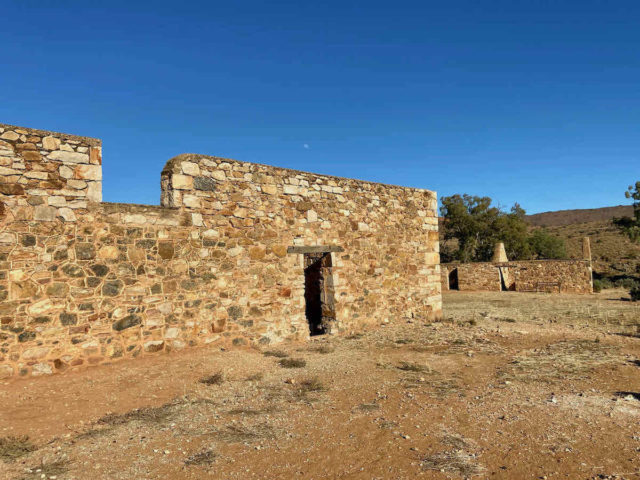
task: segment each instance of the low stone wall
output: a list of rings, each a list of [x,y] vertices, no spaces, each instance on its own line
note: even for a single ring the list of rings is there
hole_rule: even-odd
[[[66,182],[58,178],[71,159],[49,158],[43,134],[24,128],[3,126],[5,136],[17,156],[17,142],[33,143],[37,150],[25,171],[46,171],[48,176],[33,183],[27,174],[2,178],[4,211],[0,233],[0,377],[48,374],[81,365],[97,364],[205,344],[230,345],[270,344],[288,338],[307,339],[310,330],[305,313],[305,252],[316,249],[330,255],[327,284],[331,283],[333,318],[331,332],[359,330],[367,326],[409,318],[434,319],[442,317],[436,203],[434,192],[319,175],[199,155],[183,155],[169,161],[161,175],[162,206],[100,203],[90,191],[90,182],[100,183],[101,179],[80,179],[79,162]],[[47,132],[47,145],[67,145],[92,161],[91,148],[99,148],[99,141],[92,139],[70,143],[77,137]],[[70,179],[87,182],[82,195],[68,195]],[[87,201],[67,215],[58,210],[80,198]],[[42,206],[55,208],[55,214],[40,216],[35,209]],[[27,187],[12,190],[14,180]],[[44,201],[34,205],[34,196]]]
[[[536,260],[532,261],[515,261],[495,263],[489,262],[483,263],[441,264],[441,274],[442,290],[450,290],[450,272],[457,272],[458,290],[465,291],[496,291],[507,290],[527,292],[574,293],[585,294],[593,291],[591,262],[587,260]]]

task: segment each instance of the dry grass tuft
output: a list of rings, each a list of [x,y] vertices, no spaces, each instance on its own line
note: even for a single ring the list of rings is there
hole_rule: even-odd
[[[109,414],[102,417],[97,421],[98,424],[116,426],[126,424],[133,421],[137,421],[145,423],[161,423],[168,419],[173,414],[172,409],[175,404],[173,403],[168,403],[158,407],[149,407],[137,409],[121,414]]]
[[[306,366],[306,362],[304,359],[282,358],[278,363],[281,367],[286,368],[302,368]]]
[[[308,349],[311,352],[322,354],[329,354],[334,352],[335,350],[336,349],[332,346],[328,345],[319,345]]]
[[[422,460],[421,465],[424,470],[433,470],[458,475],[467,478],[482,474],[486,469],[477,463],[474,456],[461,450],[455,450],[448,452],[443,452],[426,457]]]
[[[327,389],[318,377],[311,377],[306,379],[301,380],[298,385],[294,392],[294,397],[299,400],[310,402],[316,401],[318,398],[311,397],[310,394],[315,393],[325,392]]]
[[[327,390],[318,377],[309,377],[311,378],[304,379],[300,381],[300,389],[306,392],[322,392]]]
[[[0,459],[1,459],[7,462],[11,462],[27,454],[37,450],[36,446],[30,442],[28,436],[9,436],[0,438]]]
[[[278,350],[268,350],[262,352],[264,356],[270,357],[283,358],[287,358],[289,355],[285,352]]]
[[[264,377],[264,375],[262,372],[258,372],[247,377],[246,380],[247,381],[262,381]]]
[[[214,374],[204,377],[199,380],[199,383],[201,383],[209,386],[222,384],[224,381],[224,376],[222,372],[218,372]]]
[[[94,429],[90,429],[76,436],[76,440],[84,440],[97,438],[103,435],[110,433],[114,429],[111,427],[106,427],[104,428]]]
[[[541,349],[535,349],[517,357],[505,368],[497,374],[503,380],[515,380],[523,382],[546,382],[561,381],[569,379],[585,379],[593,369],[599,366],[620,361],[615,351],[616,347],[605,345],[598,341],[586,340],[578,340],[576,341],[563,341],[547,345]]]
[[[372,411],[379,410],[380,406],[378,404],[374,403],[363,403],[358,406],[358,409],[362,411]]]
[[[422,373],[431,371],[430,368],[424,365],[408,362],[402,361],[396,368],[403,371],[410,372]]]
[[[277,411],[274,406],[268,406],[270,407],[260,409],[242,408],[238,408],[228,411],[228,414],[232,415],[251,416],[256,416],[268,414],[273,413]]]
[[[445,433],[440,440],[442,444],[453,448],[457,450],[469,450],[472,446],[468,440],[461,436],[456,434]]]
[[[219,456],[212,450],[208,449],[192,455],[185,460],[184,463],[187,466],[195,466],[210,465],[215,462],[215,459]]]
[[[347,340],[356,340],[360,339],[364,337],[364,334],[360,333],[356,333],[348,335],[345,337],[343,337]]]
[[[398,427],[398,423],[394,421],[386,420],[382,420],[379,424],[379,428],[385,430],[390,430],[394,429]]]

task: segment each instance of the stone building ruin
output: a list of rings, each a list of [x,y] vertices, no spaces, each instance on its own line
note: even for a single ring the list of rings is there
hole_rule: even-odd
[[[368,326],[411,318],[434,320],[442,315],[436,194],[430,191],[327,176],[196,154],[180,155],[168,161],[161,174],[161,206],[152,206],[102,202],[101,140],[0,124],[0,378],[49,374],[82,365],[92,365],[200,345],[262,345],[328,333],[360,330]]]
[[[590,243],[588,238],[584,238],[582,246],[583,252],[582,259],[566,260],[550,260],[508,261],[503,242],[496,244],[491,262],[458,263],[441,264],[442,291],[454,290],[469,291],[507,291],[587,294],[593,292],[593,281]]]

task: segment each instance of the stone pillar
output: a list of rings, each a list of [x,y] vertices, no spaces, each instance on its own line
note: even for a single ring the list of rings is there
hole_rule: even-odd
[[[495,245],[494,252],[492,260],[492,262],[497,263],[509,262],[507,257],[506,252],[504,245],[504,243],[500,242]]]
[[[588,237],[583,237],[582,245],[582,249],[583,259],[586,260],[591,261],[592,259],[590,243],[590,238]]]

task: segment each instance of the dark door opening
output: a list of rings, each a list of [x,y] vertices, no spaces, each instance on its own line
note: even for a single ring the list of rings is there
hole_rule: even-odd
[[[310,334],[312,336],[325,334],[330,332],[332,324],[335,320],[335,305],[331,255],[328,251],[323,253],[304,253],[305,291],[306,315],[309,324]]]
[[[459,290],[458,277],[458,270],[459,269],[455,268],[449,272],[449,289],[452,290]]]
[[[501,291],[508,291],[508,290],[503,272],[501,268],[499,268],[499,274],[501,286]]]
[[[508,267],[498,267],[499,271],[500,280],[501,286],[501,291],[515,291],[515,282],[510,274]]]

